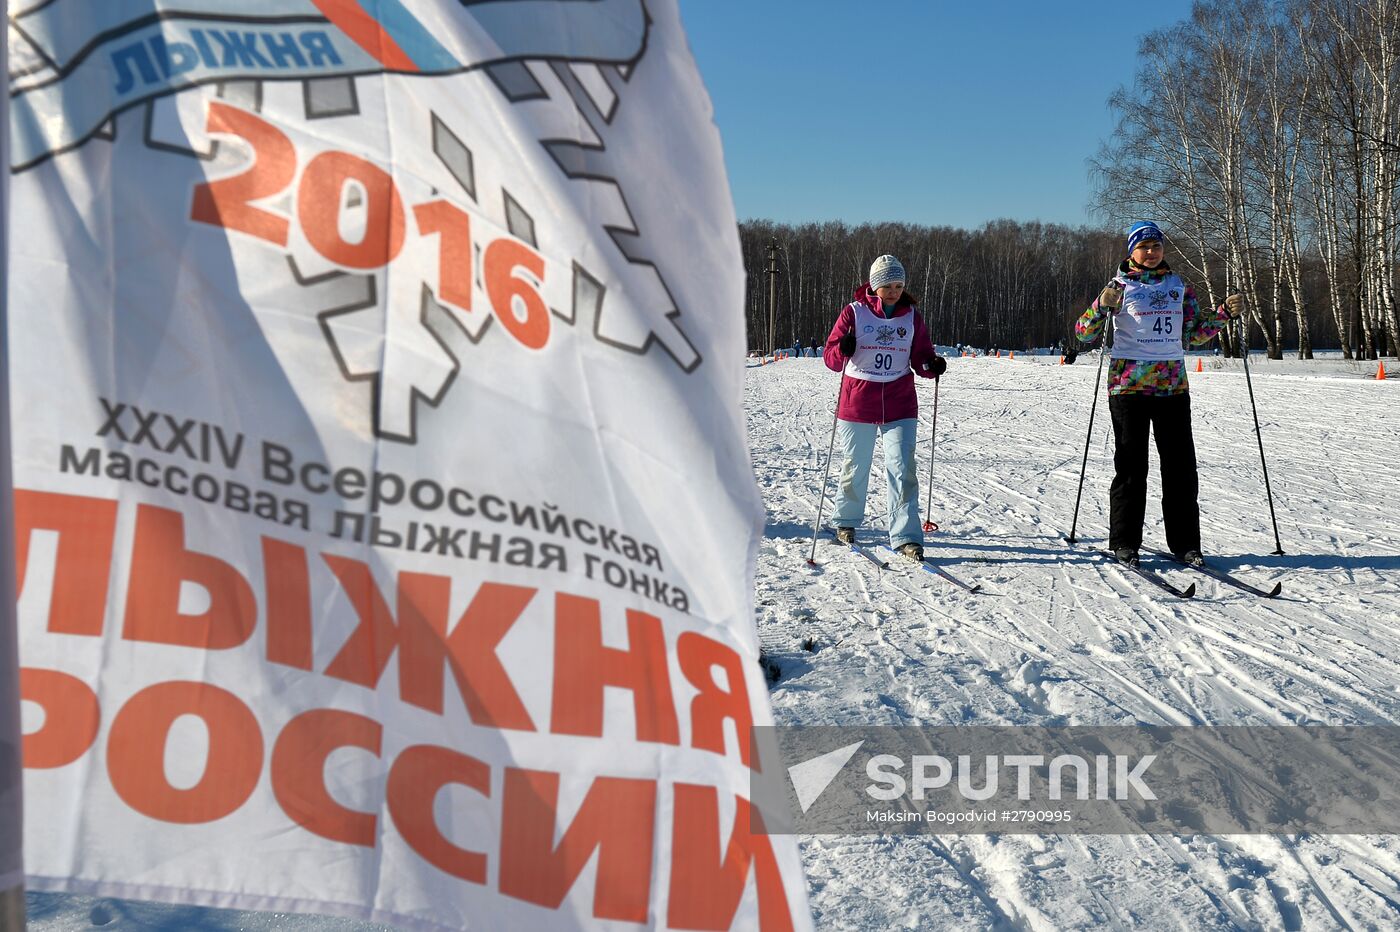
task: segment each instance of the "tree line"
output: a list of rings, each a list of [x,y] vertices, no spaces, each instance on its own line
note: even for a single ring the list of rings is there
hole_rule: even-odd
[[[866,279],[871,261],[883,254],[894,254],[905,267],[908,287],[918,301],[935,343],[1014,349],[1051,345],[1068,337],[1074,316],[1086,307],[1111,276],[1122,251],[1123,237],[1116,233],[1035,222],[993,221],[977,231],[896,223],[849,225],[837,222],[788,226],[763,219],[740,223],[740,238],[748,279],[746,315],[749,348],[762,351],[825,340],[839,312]],[[768,272],[769,244],[776,244],[776,336],[769,344],[771,281]]]
[[[1123,230],[1133,219],[1155,219],[1167,233],[1168,259],[1211,308],[1235,291],[1249,299],[1245,324],[1221,333],[1223,351],[1236,355],[1244,343],[1278,358],[1291,349],[1306,359],[1314,347],[1339,348],[1347,359],[1397,354],[1396,240],[1400,219],[1400,0],[1199,0],[1188,19],[1142,37],[1134,82],[1109,98],[1117,128],[1090,163],[1096,183],[1091,208],[1104,223],[1094,228],[998,219],[976,230],[897,223],[850,225],[838,222],[785,225],[766,220],[743,221],[740,236],[748,282],[746,311],[749,348],[764,350],[823,339],[875,257],[888,252],[901,259],[937,343],[1022,348],[1054,344],[1068,335],[1073,319],[1093,300],[1123,255]],[[776,245],[776,303],[770,299],[769,244]]]
[[[1113,275],[1124,254],[1125,235],[1119,230],[1001,219],[975,230],[896,223],[849,225],[838,222],[785,225],[762,219],[740,223],[740,240],[747,275],[746,320],[749,349],[761,351],[825,341],[837,314],[867,276],[871,261],[888,252],[901,260],[935,343],[1020,350],[1055,345],[1070,337],[1074,322]],[[1346,348],[1324,301],[1302,304],[1310,356],[1312,346]],[[1223,284],[1214,285],[1178,252],[1182,240],[1168,229],[1170,262],[1195,286],[1203,306],[1216,306],[1227,292]],[[1322,294],[1326,286],[1325,266],[1313,256],[1302,259],[1302,281],[1309,293]],[[776,281],[769,275],[769,245],[776,245]],[[1254,330],[1252,346],[1266,349],[1261,333]],[[776,282],[776,315],[771,297]]]

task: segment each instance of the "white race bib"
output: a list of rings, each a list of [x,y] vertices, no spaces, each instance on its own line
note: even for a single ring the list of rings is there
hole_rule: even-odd
[[[1122,308],[1115,318],[1115,334],[1111,357],[1117,359],[1160,361],[1184,359],[1182,332],[1185,285],[1179,276],[1169,273],[1162,281],[1150,284],[1132,280],[1125,281]]]
[[[854,302],[855,322],[854,329],[857,339],[857,346],[844,371],[848,377],[877,382],[891,382],[903,376],[910,369],[910,356],[914,331],[914,314],[908,314],[892,319],[881,317],[861,302]]]

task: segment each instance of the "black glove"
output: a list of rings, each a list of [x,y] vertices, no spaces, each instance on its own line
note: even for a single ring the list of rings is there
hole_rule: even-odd
[[[856,347],[856,337],[853,331],[849,331],[840,338],[838,348],[842,355],[849,357],[853,355]]]
[[[947,363],[943,357],[935,355],[931,360],[927,361],[923,364],[924,371],[931,373],[933,378],[937,379],[946,371]]]
[[[1078,350],[1071,346],[1065,350],[1063,358],[1066,365],[1073,364],[1077,358]]]

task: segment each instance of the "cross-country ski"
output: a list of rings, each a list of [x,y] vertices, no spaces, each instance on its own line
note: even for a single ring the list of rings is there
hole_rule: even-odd
[[[1282,582],[1277,582],[1268,590],[1263,589],[1208,563],[1194,563],[1183,561],[1172,554],[1157,550],[1150,550],[1153,554],[1180,566],[1197,571],[1225,584],[1264,598],[1274,598],[1280,595],[1283,589]]]
[[[1109,565],[1129,572],[1178,598],[1187,599],[1194,597],[1196,588],[1194,583],[1190,584],[1184,589],[1176,586],[1160,574],[1149,568],[1141,566],[1137,561],[1127,562],[1119,560],[1112,551],[1098,550],[1098,554],[1109,559]]]
[[[888,562],[877,557],[870,549],[855,542],[846,543],[836,538],[835,534],[829,530],[823,532],[823,537],[831,543],[845,549],[869,562],[882,570],[888,568]]]
[[[982,588],[980,583],[970,583],[952,574],[932,558],[925,556],[918,560],[913,560],[893,550],[886,545],[882,545],[881,549],[890,556],[889,563],[894,566],[907,565],[912,565],[970,593],[979,593]]]

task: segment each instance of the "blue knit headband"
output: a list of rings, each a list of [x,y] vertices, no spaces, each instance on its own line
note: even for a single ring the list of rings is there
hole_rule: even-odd
[[[1150,221],[1142,221],[1132,225],[1129,229],[1127,237],[1127,251],[1130,255],[1136,246],[1145,241],[1154,240],[1164,243],[1164,236],[1156,224]]]

